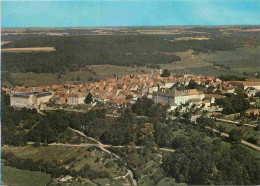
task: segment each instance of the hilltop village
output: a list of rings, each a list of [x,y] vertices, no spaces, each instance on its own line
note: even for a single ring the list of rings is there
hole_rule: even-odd
[[[247,99],[259,95],[260,89],[260,79],[245,79],[245,81],[222,81],[221,79],[211,76],[206,76],[187,74],[176,74],[170,73],[166,70],[161,69],[149,74],[135,74],[112,78],[108,78],[104,81],[86,83],[84,84],[72,84],[45,86],[30,87],[18,86],[11,89],[2,87],[2,90],[10,95],[11,106],[18,107],[35,108],[41,110],[50,109],[51,107],[66,108],[77,108],[74,106],[86,105],[86,97],[90,97],[90,108],[101,104],[113,108],[110,113],[115,115],[118,109],[126,107],[128,104],[132,104],[136,102],[138,98],[145,97],[152,99],[157,103],[167,106],[169,113],[177,112],[185,112],[193,110],[205,110],[210,112],[214,115],[218,115],[223,109],[222,102],[227,95],[235,95],[241,92],[247,95]],[[258,110],[249,110],[255,115],[259,114]],[[254,102],[250,102],[251,105],[257,104]]]

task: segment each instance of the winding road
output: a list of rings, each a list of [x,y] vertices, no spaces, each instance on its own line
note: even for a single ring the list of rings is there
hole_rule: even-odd
[[[77,145],[69,144],[60,144],[54,143],[49,145],[57,145],[70,146],[87,147],[91,146],[95,146],[99,147],[102,151],[109,153],[107,154],[112,154],[114,156],[118,159],[123,160],[119,156],[112,152],[106,149],[107,148],[111,147],[116,148],[122,148],[126,146],[115,146],[111,145],[103,144],[97,140],[91,137],[86,136],[85,134],[80,131],[77,130],[69,127],[69,129],[97,143],[98,144],[81,144]],[[131,179],[131,182],[134,184],[132,185],[137,185],[137,183],[135,179],[134,178],[132,171],[129,168],[128,170],[125,166],[126,171],[127,169],[127,174],[123,177],[130,175]],[[176,150],[165,148],[159,148],[160,150],[168,152],[173,152]],[[142,148],[144,147],[137,146],[133,147],[138,149]]]
[[[108,146],[106,145],[105,145],[95,139],[91,137],[86,136],[85,134],[77,130],[73,129],[69,127],[69,129],[87,138],[96,142],[98,144],[92,144],[93,145],[91,146],[96,146],[100,148],[103,151],[109,153],[107,154],[111,154],[118,159],[122,160],[122,158],[121,158],[117,155],[110,151],[104,148]],[[125,167],[126,171],[127,169],[127,175],[125,176],[130,175],[131,181],[129,182],[134,184],[132,185],[137,185],[137,181],[134,178],[133,174],[131,170]],[[88,145],[86,146],[90,146],[91,144],[80,144],[77,146],[83,146],[81,145],[85,146]],[[70,145],[72,144],[67,144]]]

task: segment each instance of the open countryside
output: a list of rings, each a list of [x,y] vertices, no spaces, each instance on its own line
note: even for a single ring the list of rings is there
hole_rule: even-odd
[[[237,0],[236,2],[212,0],[184,1],[72,1],[36,1],[2,2],[1,43],[1,185],[107,185],[145,186],[153,185],[260,185],[260,40],[259,3],[253,0],[247,1]]]

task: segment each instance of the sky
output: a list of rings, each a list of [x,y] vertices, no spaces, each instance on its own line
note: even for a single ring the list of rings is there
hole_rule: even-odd
[[[1,0],[1,27],[81,27],[88,26],[92,27],[113,26],[150,26],[173,25],[260,25],[260,0],[185,0],[153,1],[149,0],[135,1],[100,0],[92,1],[83,1],[73,0],[53,1],[49,0],[37,1],[25,1],[15,0],[17,1]]]

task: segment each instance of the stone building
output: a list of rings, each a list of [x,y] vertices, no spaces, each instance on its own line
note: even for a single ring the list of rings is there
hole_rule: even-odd
[[[195,89],[177,90],[175,89],[171,91],[166,91],[158,93],[153,94],[153,99],[154,99],[156,103],[165,103],[170,105],[179,105],[184,104],[190,100],[194,99],[198,99],[202,100],[205,98],[205,94],[202,92]]]
[[[47,92],[19,92],[21,93],[17,93],[10,95],[10,105],[12,106],[22,108],[20,107],[31,108],[42,109],[44,103],[46,103],[51,99],[52,95],[51,93]]]

